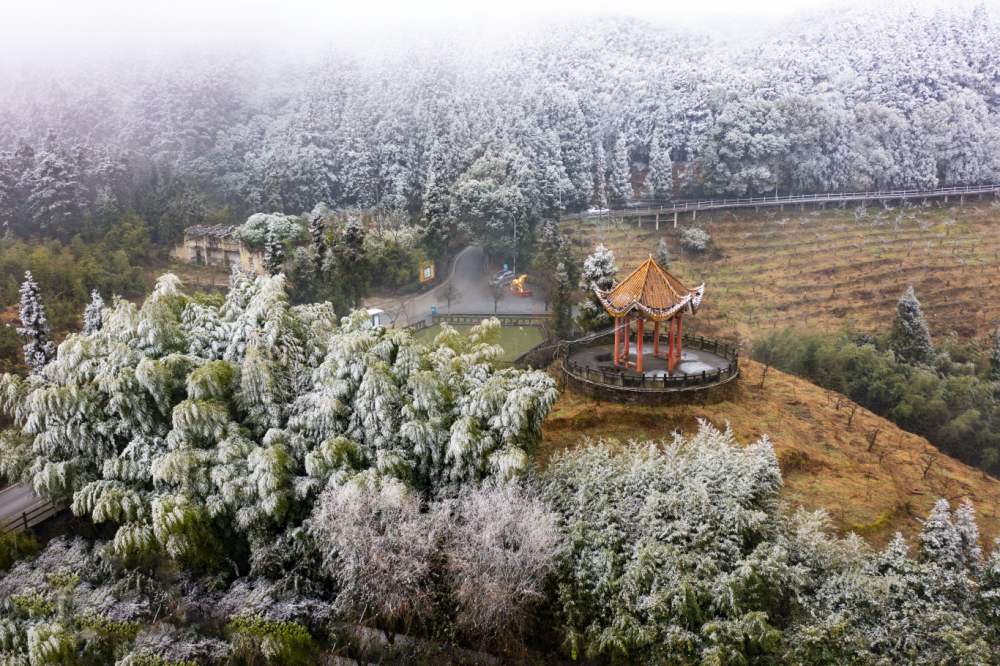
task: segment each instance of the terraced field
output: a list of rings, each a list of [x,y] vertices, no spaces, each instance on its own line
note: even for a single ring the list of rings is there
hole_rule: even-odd
[[[1000,323],[1000,202],[986,199],[959,205],[937,204],[820,210],[750,211],[722,212],[681,220],[677,229],[662,222],[658,233],[651,224],[600,223],[585,220],[564,222],[562,228],[583,256],[602,240],[614,250],[624,276],[650,255],[663,236],[674,259],[670,270],[687,282],[707,284],[704,308],[691,322],[694,331],[732,341],[744,340],[792,324],[832,330],[847,328],[869,331],[886,330],[896,301],[911,283],[923,305],[932,334],[937,339],[954,331],[962,339],[983,337]],[[702,256],[681,249],[680,232],[696,223],[713,236],[713,248]]]

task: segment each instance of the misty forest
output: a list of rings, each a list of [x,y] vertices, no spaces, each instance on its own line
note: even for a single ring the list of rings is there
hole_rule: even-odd
[[[1000,665],[1000,149],[1000,10],[984,4],[939,8],[896,4],[803,12],[737,39],[620,16],[528,22],[491,40],[438,33],[368,50],[192,49],[0,65],[0,666],[132,666],[361,664]],[[782,204],[782,197],[863,193],[832,205]],[[704,200],[770,196],[776,202],[730,209]]]

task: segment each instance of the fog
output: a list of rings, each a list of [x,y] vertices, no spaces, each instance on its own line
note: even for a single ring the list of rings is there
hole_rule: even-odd
[[[658,24],[706,31],[737,39],[798,13],[807,13],[834,4],[826,0],[710,0],[694,3],[677,0],[638,0],[619,4],[598,0],[511,0],[499,3],[472,3],[462,0],[378,0],[366,3],[316,0],[250,1],[159,0],[141,3],[119,0],[13,2],[7,0],[0,26],[0,56],[6,60],[57,61],[88,55],[244,48],[274,52],[307,52],[330,48],[351,49],[398,44],[401,34],[410,39],[478,39],[500,36],[540,21],[569,21],[602,16],[630,16]]]

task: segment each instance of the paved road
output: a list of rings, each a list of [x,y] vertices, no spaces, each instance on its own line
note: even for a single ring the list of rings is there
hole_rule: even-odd
[[[4,488],[0,493],[0,524],[4,524],[8,521],[18,518],[24,512],[44,502],[42,498],[34,494],[33,490],[25,483]]]
[[[483,247],[471,247],[464,250],[455,262],[451,280],[459,292],[458,298],[452,301],[450,314],[488,314],[494,312],[494,303],[491,295],[485,290],[491,275],[483,272]],[[436,306],[438,314],[447,314],[449,311],[447,303],[441,295],[444,290],[444,283],[429,293],[419,296],[408,302],[407,307],[412,312],[411,323],[423,318],[430,322],[431,307]],[[544,314],[548,312],[542,300],[537,296],[526,298],[519,298],[506,293],[504,299],[497,304],[496,309],[497,314]],[[525,287],[531,289],[531,276],[529,272]],[[397,319],[397,324],[405,324],[405,318]],[[392,304],[379,305],[387,311]]]

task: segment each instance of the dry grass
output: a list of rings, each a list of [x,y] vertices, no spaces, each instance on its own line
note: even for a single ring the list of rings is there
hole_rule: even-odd
[[[687,213],[675,230],[670,218],[656,232],[649,217],[640,229],[634,221],[602,230],[594,221],[563,222],[563,229],[583,256],[603,239],[614,251],[624,277],[651,254],[663,236],[674,258],[672,271],[688,283],[707,283],[704,308],[690,322],[691,330],[732,341],[748,339],[794,324],[835,331],[849,325],[865,331],[886,330],[896,301],[911,283],[922,303],[932,333],[936,338],[954,331],[963,339],[981,337],[993,330],[1000,319],[1000,271],[1000,203],[985,199],[960,205],[916,205],[907,207],[830,210],[723,211],[700,214],[696,222],[711,234],[715,247],[706,257],[680,252],[679,231],[694,224]]]
[[[986,542],[1000,535],[1000,482],[944,455],[926,441],[859,407],[851,420],[855,405],[840,395],[772,369],[768,371],[764,387],[760,388],[762,365],[745,361],[737,400],[717,404],[668,407],[628,406],[597,401],[565,391],[546,423],[539,459],[544,466],[554,451],[578,446],[586,437],[649,440],[660,440],[676,430],[689,432],[697,427],[697,418],[705,419],[724,429],[728,421],[739,441],[746,443],[766,434],[771,438],[781,464],[785,481],[783,497],[792,507],[825,508],[840,531],[854,530],[876,545],[884,545],[896,530],[910,536],[920,530],[918,519],[926,516],[935,500],[942,496],[954,501],[967,497],[974,502]]]

